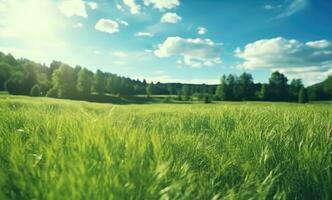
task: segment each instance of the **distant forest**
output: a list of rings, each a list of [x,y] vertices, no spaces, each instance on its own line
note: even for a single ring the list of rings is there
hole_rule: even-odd
[[[68,99],[92,100],[105,95],[124,96],[144,95],[149,98],[153,95],[170,95],[168,97],[180,101],[202,100],[206,102],[217,101],[239,101],[248,100],[301,102],[327,100],[332,100],[332,76],[327,77],[323,82],[305,88],[300,78],[289,81],[285,75],[277,71],[272,73],[267,84],[263,83],[254,83],[252,75],[248,73],[244,73],[239,76],[233,75],[223,75],[219,85],[195,84],[173,83],[148,83],[144,80],[136,80],[99,70],[95,72],[79,66],[73,67],[58,61],[54,61],[48,66],[25,59],[16,59],[10,54],[7,55],[0,52],[0,91],[7,91],[11,94],[18,95],[43,96]]]

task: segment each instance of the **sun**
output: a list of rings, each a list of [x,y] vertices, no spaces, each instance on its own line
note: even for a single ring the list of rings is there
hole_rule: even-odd
[[[29,43],[35,45],[54,45],[59,38],[59,33],[63,26],[62,18],[58,16],[55,4],[50,0],[11,0],[9,1],[5,1],[3,6],[5,11],[0,21],[1,25],[0,34],[10,37],[14,37],[21,41],[25,43]]]

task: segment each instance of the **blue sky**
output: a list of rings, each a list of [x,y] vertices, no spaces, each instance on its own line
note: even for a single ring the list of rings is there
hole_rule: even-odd
[[[284,73],[290,78],[302,78],[307,85],[325,79],[332,71],[332,2],[327,0],[257,0],[253,1],[243,0],[93,0],[0,0],[0,51],[11,53],[16,57],[23,57],[48,64],[53,60],[60,60],[73,66],[78,65],[94,70],[98,69],[134,78],[145,78],[149,81],[199,83],[218,83],[222,74],[239,74],[246,72],[253,74],[255,81],[266,82],[273,69]]]

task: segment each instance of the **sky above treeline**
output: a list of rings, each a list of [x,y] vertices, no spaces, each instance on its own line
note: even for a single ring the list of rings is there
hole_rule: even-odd
[[[302,78],[306,84],[312,84],[325,79],[332,71],[332,1],[327,0],[141,0],[26,0],[0,0],[0,51],[47,64],[56,59],[73,66],[79,65],[94,70],[98,69],[133,78],[145,79],[149,81],[217,84],[222,74],[240,74],[247,71],[252,74],[256,82],[267,82],[272,71],[279,70],[290,78]]]

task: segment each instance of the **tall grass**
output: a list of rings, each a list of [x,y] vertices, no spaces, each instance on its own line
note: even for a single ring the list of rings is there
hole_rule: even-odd
[[[328,105],[303,105],[275,103],[231,103],[204,105],[112,105],[37,98],[2,96],[0,100],[0,199],[215,199],[332,199],[332,107]]]

